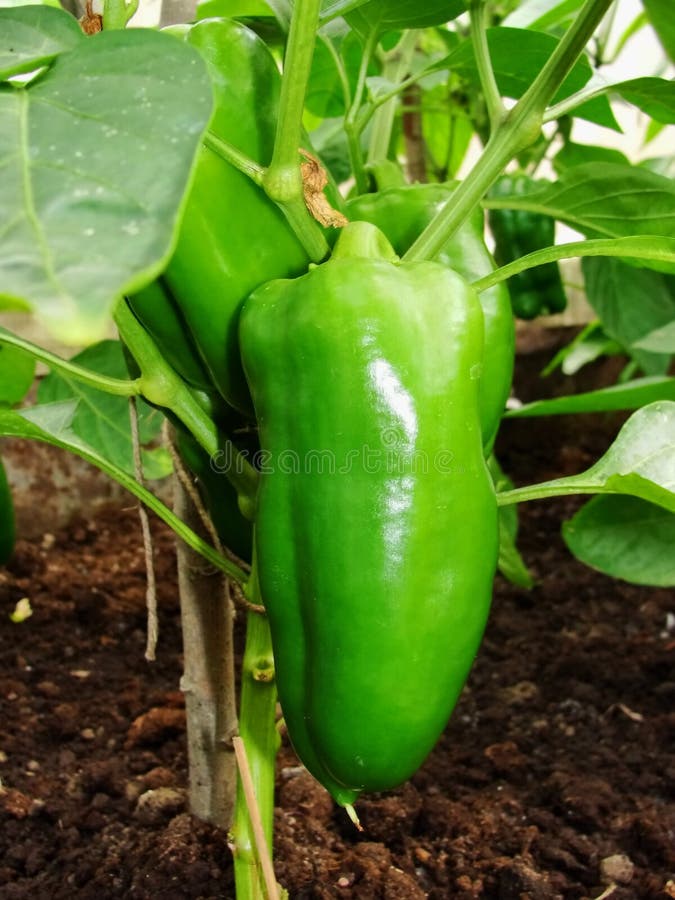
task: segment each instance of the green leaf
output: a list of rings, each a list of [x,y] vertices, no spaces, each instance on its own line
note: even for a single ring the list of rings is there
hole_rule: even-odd
[[[134,474],[133,452],[128,403],[128,399],[99,391],[64,375],[52,372],[41,382],[38,392],[39,404],[50,404],[73,400],[78,401],[70,425],[73,433],[109,462],[130,474]],[[97,373],[116,378],[126,378],[127,369],[121,344],[117,341],[107,340],[86,349],[72,358],[72,362]],[[156,440],[160,433],[164,415],[138,398],[137,403],[140,442],[142,446]],[[171,471],[171,460],[165,448],[142,449],[144,476],[152,480],[166,477]]]
[[[562,533],[569,550],[583,563],[610,576],[636,584],[663,587],[675,587],[675,515],[660,507],[631,496],[610,495],[593,498],[570,520],[563,524]]]
[[[664,376],[653,376],[637,379],[603,389],[529,403],[517,409],[509,409],[504,416],[510,418],[587,413],[637,409],[650,403],[660,400],[675,401],[675,378]]]
[[[675,124],[675,81],[652,77],[644,77],[623,82],[610,88],[609,93],[617,93],[626,101],[636,106],[656,121],[665,124]]]
[[[558,43],[556,38],[545,33],[512,28],[499,27],[487,29],[488,46],[498,86],[503,96],[518,99],[523,95],[548,60]],[[447,68],[469,80],[476,87],[480,87],[480,79],[471,41],[465,40],[446,58],[435,63],[433,69]],[[580,117],[600,125],[619,131],[621,130],[613,114],[607,98],[602,96],[584,103],[575,113]],[[583,55],[575,64],[552,101],[556,103],[585,87],[593,74],[591,65]]]
[[[169,509],[151,493],[126,472],[99,454],[73,432],[72,423],[77,407],[77,401],[67,401],[18,411],[0,409],[0,435],[34,439],[71,452],[95,466],[118,482],[147,506],[190,546],[218,568],[223,570],[240,583],[242,572],[237,566],[222,557],[200,538]]]
[[[579,371],[582,367],[604,355],[613,355],[621,352],[622,348],[617,342],[607,336],[599,322],[593,322],[580,332],[567,346],[562,348],[547,365],[541,374],[548,377],[559,365],[564,375],[572,375]]]
[[[675,296],[672,291],[672,280],[657,272],[632,266],[610,257],[583,258],[582,265],[588,301],[600,318],[607,334],[621,344],[647,375],[664,374],[671,358],[666,354],[656,354],[635,346],[650,333],[672,322],[675,317]]]
[[[633,346],[638,349],[642,349],[658,353],[664,353],[671,354],[675,353],[675,318],[663,326],[652,331],[642,338],[634,343]]]
[[[644,407],[633,414],[624,425],[611,447],[598,462],[581,474],[507,491],[497,495],[498,504],[503,505],[554,496],[595,493],[624,494],[635,496],[675,513],[675,401],[659,401]]]
[[[516,541],[518,530],[518,514],[516,506],[503,506],[498,509],[499,519],[499,544],[498,569],[506,579],[520,587],[528,589],[533,587],[534,581],[517,548]],[[488,468],[493,479],[496,492],[504,491],[513,488],[513,483],[503,471],[493,453],[488,460]]]
[[[36,365],[34,358],[24,351],[8,346],[0,344],[0,406],[7,405],[11,406],[20,403],[29,391],[34,379]]]
[[[555,171],[561,172],[569,168],[592,162],[607,162],[630,165],[628,158],[617,149],[600,146],[579,144],[570,141],[565,144],[552,160]]]
[[[565,25],[572,21],[584,0],[525,0],[503,20],[502,25],[507,27],[545,31],[557,26]]]
[[[643,0],[643,4],[664,49],[672,62],[675,62],[675,19],[673,16],[672,0]]]
[[[675,237],[675,184],[669,179],[637,166],[592,162],[563,171],[557,181],[526,195],[483,200],[485,208],[502,208],[525,209],[551,216],[567,224],[588,237],[625,237],[639,235],[658,235],[671,238]],[[674,272],[675,268],[671,263],[656,264],[652,267]]]
[[[327,44],[328,39],[318,40],[315,48],[305,102],[307,109],[316,116],[323,118],[331,118],[344,115],[346,108],[343,88],[333,55]],[[362,46],[355,34],[351,33],[335,49],[335,53],[341,58],[350,87],[352,97],[357,82],[362,53]],[[369,67],[369,72],[377,72],[376,64],[372,63]]]
[[[29,72],[49,64],[60,54],[73,48],[85,40],[85,36],[75,18],[63,10],[48,6],[33,5],[0,9],[0,81],[18,74]]]
[[[210,84],[205,66],[195,48],[168,35],[140,28],[105,32],[83,40],[75,49],[58,57],[48,71],[24,88],[0,85],[0,155],[6,160],[0,185],[0,298],[32,308],[55,336],[72,344],[87,344],[104,336],[112,305],[122,294],[135,292],[159,274],[171,255],[182,202],[200,138],[211,113]]]
[[[321,14],[321,21],[326,22],[340,15],[344,16],[352,27],[362,32],[366,32],[373,28],[377,29],[380,33],[387,31],[410,28],[424,28],[445,23],[455,18],[466,10],[464,0],[428,0],[424,3],[420,3],[416,0],[355,0],[335,0],[324,5]]]

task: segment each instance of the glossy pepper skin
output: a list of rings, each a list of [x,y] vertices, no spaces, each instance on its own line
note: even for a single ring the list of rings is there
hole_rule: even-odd
[[[488,213],[488,219],[495,241],[495,258],[499,266],[505,265],[527,254],[553,245],[555,241],[555,223],[552,218],[525,210],[503,209],[491,209]],[[556,313],[564,310],[567,302],[557,263],[553,262],[526,270],[509,278],[509,288],[514,314],[523,319],[532,319],[539,315]],[[491,190],[489,196],[495,198],[527,194],[537,183],[524,174],[500,177]]]
[[[241,365],[237,339],[239,313],[243,301],[254,288],[272,278],[293,277],[305,271],[310,260],[278,207],[247,177],[207,147],[202,147],[186,205],[175,252],[163,276],[213,383],[227,403],[243,412],[251,412],[250,397]],[[214,88],[215,109],[209,130],[263,166],[269,164],[273,148],[280,89],[280,75],[274,59],[260,37],[240,23],[226,19],[206,19],[185,30],[183,38],[198,49],[208,64]],[[152,334],[157,330],[157,322],[148,302],[140,313],[132,297],[131,306]]]
[[[436,262],[399,264],[388,242],[377,228],[358,222],[344,228],[332,258],[299,279],[274,281],[257,290],[245,303],[240,329],[242,356],[259,423],[261,446],[270,455],[261,471],[255,542],[259,580],[271,627],[280,700],[292,743],[308,769],[344,804],[363,790],[384,790],[403,782],[421,764],[446,724],[477,651],[487,617],[497,554],[497,511],[493,487],[484,461],[478,407],[478,388],[483,349],[483,315],[475,293],[461,277]]]
[[[13,553],[15,541],[15,521],[13,501],[4,466],[0,458],[0,565],[6,564]]]
[[[513,372],[515,336],[513,316],[507,288],[503,283],[482,292],[479,297],[484,316],[485,349],[479,395],[483,440],[487,448],[492,445],[510,392]],[[378,225],[401,257],[441,209],[450,201],[457,183],[441,184],[420,184],[392,187],[378,193],[359,196],[347,202],[346,214],[352,220],[360,219]],[[489,274],[496,267],[483,238],[483,212],[478,208],[472,216],[445,245],[436,260],[471,281]]]

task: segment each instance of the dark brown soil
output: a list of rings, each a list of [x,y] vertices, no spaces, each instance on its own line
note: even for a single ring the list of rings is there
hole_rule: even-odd
[[[523,507],[520,545],[538,583],[530,593],[497,580],[493,614],[477,663],[448,729],[424,767],[400,790],[358,802],[365,831],[359,835],[284,745],[279,761],[276,874],[292,898],[384,898],[499,898],[505,900],[612,897],[616,900],[675,897],[675,760],[672,753],[675,724],[673,593],[621,584],[585,568],[570,557],[559,536],[559,522],[578,506],[576,500]],[[190,817],[185,808],[186,762],[183,702],[179,691],[181,644],[171,535],[155,525],[159,563],[161,630],[157,663],[145,663],[144,564],[136,513],[128,508],[81,519],[66,529],[32,544],[22,540],[7,570],[0,570],[0,896],[3,900],[229,898],[234,895],[227,835]],[[596,417],[594,432],[569,420],[507,424],[500,440],[502,461],[519,483],[583,469],[608,442],[621,420]],[[27,596],[34,615],[19,625],[8,619],[17,602]],[[160,802],[150,805],[138,798],[161,787]]]

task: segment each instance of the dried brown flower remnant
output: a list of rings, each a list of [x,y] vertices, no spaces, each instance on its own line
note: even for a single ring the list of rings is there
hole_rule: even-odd
[[[328,182],[326,172],[317,158],[302,148],[300,152],[306,161],[301,164],[301,170],[305,203],[313,217],[324,227],[344,227],[348,221],[342,213],[332,207],[323,192]]]

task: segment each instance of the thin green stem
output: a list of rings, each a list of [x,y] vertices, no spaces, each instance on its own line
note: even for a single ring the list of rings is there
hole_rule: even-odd
[[[275,721],[277,694],[271,639],[268,620],[265,616],[249,611],[247,619],[246,643],[242,668],[239,733],[244,743],[252,777],[256,799],[268,847],[272,849],[274,800],[275,763],[280,741]],[[251,824],[240,779],[238,785],[233,830],[235,881],[237,897],[243,900],[263,900],[264,896],[260,867],[255,850]],[[261,603],[255,556],[247,592],[248,599],[255,604]]]
[[[252,516],[257,488],[258,474],[236,447],[219,432],[215,424],[197,401],[187,386],[164,359],[151,336],[134,316],[126,301],[121,301],[116,307],[114,316],[121,338],[133,356],[141,370],[139,382],[142,395],[155,405],[168,409],[185,425],[205,451],[212,457],[225,451],[229,463],[224,473],[239,495],[241,508]]]
[[[265,169],[253,160],[244,154],[231,144],[223,140],[208,129],[203,138],[204,145],[221,158],[236,168],[258,185],[262,185]]]
[[[547,109],[544,115],[544,122],[554,121],[564,116],[582,104],[594,98],[609,93],[613,85],[601,84],[603,85],[587,86]]]
[[[298,149],[301,143],[302,123],[306,90],[312,64],[320,6],[320,0],[295,0],[285,56],[277,129],[272,160],[268,175],[281,181],[286,177],[292,196],[301,193],[301,188],[298,161]]]
[[[526,255],[517,260],[498,269],[473,283],[473,287],[479,293],[527,269],[564,259],[592,256],[605,256],[624,257],[664,262],[675,263],[675,240],[656,236],[638,236],[625,238],[587,240],[548,247]]]
[[[361,130],[359,124],[358,115],[362,105],[368,70],[373,55],[378,42],[378,33],[377,29],[372,29],[366,41],[361,59],[354,96],[348,106],[344,122],[344,128],[347,138],[351,165],[356,184],[358,194],[365,193],[368,189],[368,179],[365,168],[365,163],[361,146]]]
[[[138,9],[138,0],[129,0],[129,3],[124,0],[104,0],[103,21],[103,30],[118,30],[126,28],[128,22]]]
[[[0,327],[0,344],[10,345],[25,351],[37,360],[46,364],[49,368],[80,382],[103,392],[119,396],[130,397],[140,395],[141,389],[140,380],[119,379],[106,376],[87,369],[64,359]]]
[[[462,224],[513,156],[532,144],[539,136],[546,107],[582,52],[610,4],[613,0],[587,0],[578,15],[531,86],[492,134],[480,159],[468,177],[459,186],[453,196],[453,203],[447,205],[430,224],[404,256],[405,261],[433,259]]]
[[[397,107],[395,96],[380,104],[375,115],[371,131],[367,162],[372,163],[387,158]],[[415,50],[418,36],[416,31],[407,31],[394,49],[387,56],[383,70],[383,77],[401,87],[401,83],[405,74],[409,69]],[[356,124],[360,132],[365,126],[367,119],[360,116]]]
[[[559,496],[564,496],[576,494],[584,495],[593,494],[612,494],[624,492],[608,489],[600,484],[591,482],[583,483],[576,480],[577,476],[571,476],[569,480],[565,478],[538,485],[525,486],[508,491],[497,493],[496,497],[498,506],[502,506]]]
[[[495,77],[488,46],[486,30],[487,25],[486,16],[486,0],[470,0],[470,32],[483,95],[487,110],[491,133],[495,131],[505,116],[506,112]]]

